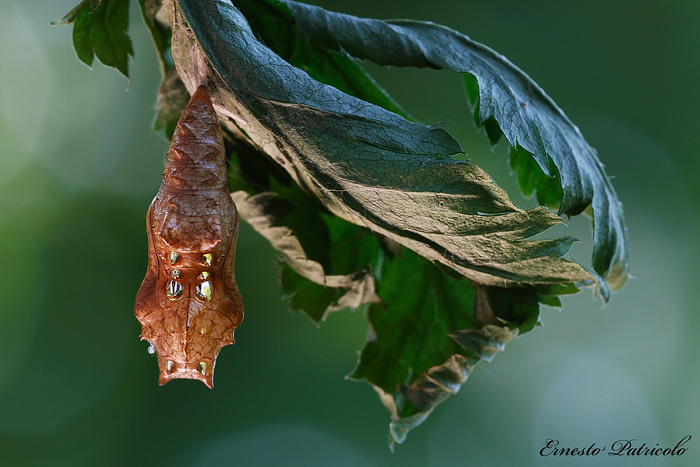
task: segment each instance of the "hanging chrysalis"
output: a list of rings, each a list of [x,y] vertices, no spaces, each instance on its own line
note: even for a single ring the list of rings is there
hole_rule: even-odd
[[[235,249],[239,223],[238,213],[228,191],[222,129],[205,87],[201,85],[192,96],[178,123],[169,148],[161,186],[147,213],[147,226],[149,255],[146,275],[136,297],[135,314],[142,326],[141,339],[149,342],[157,354],[160,386],[175,378],[198,379],[212,389],[216,358],[222,347],[234,343],[233,332],[243,319],[243,304],[234,276]]]

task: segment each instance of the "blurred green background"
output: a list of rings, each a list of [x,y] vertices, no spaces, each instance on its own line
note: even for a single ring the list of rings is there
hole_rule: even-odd
[[[492,363],[479,365],[458,395],[444,404],[391,455],[385,444],[389,417],[370,386],[342,379],[352,369],[368,328],[361,313],[337,313],[316,329],[305,317],[288,313],[276,283],[275,252],[245,224],[238,243],[237,277],[246,305],[246,319],[236,333],[238,344],[221,351],[213,391],[194,381],[176,381],[158,388],[156,361],[138,339],[140,328],[133,315],[133,300],[146,268],[145,212],[158,187],[167,143],[150,130],[159,77],[154,49],[133,2],[131,33],[135,48],[131,86],[114,71],[96,63],[92,71],[79,63],[72,48],[70,27],[49,27],[79,0],[40,1],[2,0],[0,7],[0,313],[0,465],[340,465],[479,466],[514,465],[700,465],[700,364],[697,236],[700,193],[697,135],[700,128],[700,3],[689,1],[594,0],[583,2],[494,0],[368,1],[317,0],[324,7],[363,16],[425,19],[448,25],[501,52],[534,78],[564,109],[599,153],[625,207],[631,243],[633,278],[604,310],[588,291],[564,300],[564,310],[543,310],[544,327],[513,342]],[[459,77],[426,70],[387,70],[367,66],[407,109],[427,124],[442,120],[467,150],[523,208],[533,203],[518,196],[507,169],[505,145],[491,152],[483,135],[472,127]],[[693,436],[683,457],[644,459],[610,457],[555,459],[537,454],[550,437],[569,447],[608,446],[618,438],[671,446],[687,434]],[[579,219],[555,232],[581,238],[572,253],[586,263],[591,249],[589,221]]]

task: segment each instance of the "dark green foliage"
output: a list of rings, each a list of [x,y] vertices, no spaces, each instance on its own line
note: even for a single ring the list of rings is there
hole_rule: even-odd
[[[87,65],[91,66],[95,55],[105,65],[115,68],[128,78],[128,57],[133,55],[133,47],[130,38],[127,33],[129,17],[129,0],[85,0],[55,24],[67,24],[74,23],[73,36],[73,43],[79,59]]]
[[[354,57],[365,58],[382,65],[425,67],[472,74],[477,79],[466,82],[473,103],[478,103],[475,118],[480,125],[483,121],[491,142],[496,142],[502,133],[513,147],[522,148],[534,157],[545,176],[554,176],[557,169],[562,190],[544,193],[543,197],[549,199],[560,195],[559,212],[570,215],[580,214],[592,202],[596,243],[593,254],[593,265],[596,272],[608,280],[614,289],[625,283],[628,273],[628,249],[622,207],[595,151],[585,140],[578,129],[536,83],[503,56],[460,33],[433,23],[401,20],[387,21],[359,18],[288,0],[283,0],[293,11],[297,26],[305,37],[331,50],[344,50]]]
[[[242,218],[270,242],[280,255],[280,284],[292,310],[304,313],[317,324],[331,312],[347,308],[365,310],[371,326],[352,378],[370,382],[392,414],[391,441],[402,442],[409,430],[422,423],[435,407],[459,390],[475,363],[491,360],[510,339],[539,325],[539,305],[560,306],[559,296],[577,292],[581,286],[596,284],[607,301],[611,288],[619,288],[628,276],[626,234],[621,207],[594,151],[554,102],[528,77],[504,57],[457,32],[431,23],[361,19],[286,0],[243,0],[208,2],[193,0],[140,0],[141,10],[158,52],[163,75],[155,127],[170,135],[191,90],[205,81],[222,114],[230,159],[229,186]],[[563,220],[543,206],[523,212],[478,166],[455,158],[463,149],[445,130],[416,123],[363,69],[357,59],[368,59],[382,65],[425,67],[463,73],[469,101],[493,145],[503,136],[511,146],[511,165],[526,196],[536,195],[538,203],[572,216],[592,205],[595,222],[593,264],[598,277],[566,257],[573,238],[530,239]],[[81,30],[75,47],[84,62],[88,51],[83,35],[100,19],[113,18],[122,36],[127,24],[106,5],[129,12],[120,0],[83,3],[63,19]],[[105,64],[100,46],[90,45]]]

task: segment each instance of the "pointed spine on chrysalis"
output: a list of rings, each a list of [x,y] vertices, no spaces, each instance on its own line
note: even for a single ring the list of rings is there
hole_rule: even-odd
[[[161,385],[175,378],[198,379],[213,388],[213,373],[218,353],[223,346],[234,343],[233,332],[243,319],[243,304],[234,276],[235,249],[239,223],[238,213],[227,188],[227,173],[222,132],[217,116],[205,87],[201,85],[192,96],[176,128],[169,148],[161,186],[148,211],[147,220],[149,256],[147,273],[136,297],[135,314],[142,326],[141,338],[151,343],[158,358]]]

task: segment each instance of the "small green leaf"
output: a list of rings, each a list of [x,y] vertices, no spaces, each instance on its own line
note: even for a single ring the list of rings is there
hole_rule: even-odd
[[[128,57],[133,55],[133,48],[131,40],[127,33],[129,18],[129,0],[85,0],[55,24],[67,24],[74,23],[73,36],[74,47],[80,60],[91,67],[95,54],[104,65],[115,68],[128,79]]]
[[[167,16],[163,7],[163,0],[140,0],[138,1],[143,19],[150,33],[158,54],[161,75],[165,78],[168,71],[172,66],[172,61],[169,55],[170,41],[172,32],[167,21]]]
[[[553,167],[551,171],[553,175],[549,176],[545,174],[531,155],[526,151],[521,148],[516,149],[511,147],[510,156],[510,164],[511,168],[516,175],[521,189],[525,196],[529,197],[536,193],[537,202],[541,205],[554,209],[558,208],[563,195],[561,185],[559,173],[557,168]]]

